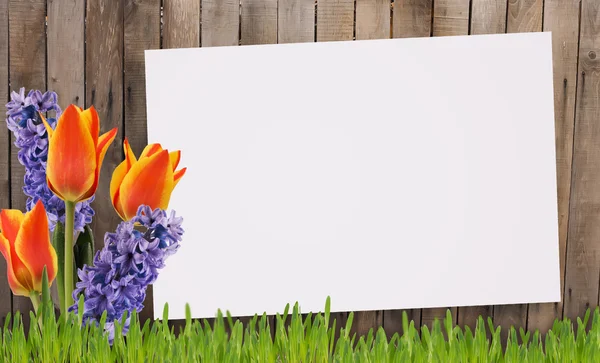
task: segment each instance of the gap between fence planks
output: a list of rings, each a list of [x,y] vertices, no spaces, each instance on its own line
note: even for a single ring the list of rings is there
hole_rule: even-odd
[[[0,99],[2,107],[9,99],[9,37],[8,4],[8,0],[0,0]],[[10,135],[10,131],[5,127],[0,127],[0,209],[10,208]],[[6,261],[2,258],[0,261],[0,325],[4,325],[5,316],[12,311],[12,300],[11,291],[7,279],[7,270]]]

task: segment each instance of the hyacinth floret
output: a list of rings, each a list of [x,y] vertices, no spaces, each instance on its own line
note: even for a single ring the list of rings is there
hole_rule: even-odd
[[[129,221],[121,222],[114,233],[105,233],[104,247],[95,254],[93,266],[84,265],[83,269],[78,270],[79,281],[73,294],[74,301],[78,301],[80,294],[84,299],[84,307],[83,318],[86,323],[98,324],[104,311],[108,312],[104,329],[108,332],[110,342],[114,337],[114,322],[126,316],[126,323],[123,330],[124,335],[127,331],[130,314],[135,310],[139,312],[143,309],[147,286],[156,281],[160,269],[164,267],[166,258],[175,253],[179,248],[184,231],[181,226],[182,218],[176,216],[174,210],[168,215],[164,210],[151,208],[147,206],[140,206],[135,217]],[[78,307],[76,302],[69,310],[77,313]]]
[[[6,104],[7,112],[7,125],[9,130],[13,132],[15,139],[14,145],[18,148],[18,160],[25,168],[24,184],[23,191],[28,198],[26,204],[27,211],[31,210],[38,200],[42,201],[47,213],[50,229],[53,230],[57,222],[65,223],[65,203],[49,190],[46,180],[46,165],[48,153],[48,135],[39,115],[39,111],[43,113],[54,111],[58,119],[62,111],[57,103],[57,95],[53,92],[42,92],[38,90],[32,90],[25,96],[25,89],[21,88],[19,93],[12,91],[11,96],[11,101]],[[76,231],[83,231],[85,225],[91,222],[94,212],[90,205],[94,197],[76,205],[74,226]],[[57,118],[47,118],[48,122],[52,128],[56,128]]]

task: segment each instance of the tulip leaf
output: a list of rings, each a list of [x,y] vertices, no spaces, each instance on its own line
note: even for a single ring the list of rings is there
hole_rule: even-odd
[[[52,239],[52,243],[57,255],[58,267],[56,278],[57,287],[59,299],[60,307],[61,314],[66,314],[66,303],[64,298],[65,294],[64,277],[64,240],[65,242],[64,226],[61,222],[57,222],[53,234]]]
[[[42,274],[42,295],[40,311],[44,320],[48,316],[53,308],[50,292],[48,276],[47,269],[45,265]]]
[[[86,225],[83,232],[79,236],[75,245],[75,249],[74,253],[76,261],[76,265],[77,269],[82,269],[84,265],[91,266],[93,262],[94,246],[94,240],[93,233],[90,227]]]

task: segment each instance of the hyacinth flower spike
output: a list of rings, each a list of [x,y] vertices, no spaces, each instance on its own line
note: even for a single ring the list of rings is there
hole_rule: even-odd
[[[57,255],[51,243],[46,212],[42,202],[38,201],[31,211],[25,214],[18,210],[1,210],[0,215],[0,251],[6,260],[7,268],[7,274],[9,285],[14,295],[30,297],[36,313],[39,305],[39,296],[42,291],[42,279],[44,267],[46,267],[49,285],[55,279],[58,268]]]
[[[125,160],[114,169],[110,186],[110,194],[113,206],[121,218],[126,221],[130,220],[135,217],[140,206],[145,205],[153,209],[159,208],[163,210],[167,209],[173,189],[185,174],[186,167],[176,171],[181,155],[180,151],[170,152],[162,148],[160,144],[153,144],[147,145],[141,154],[137,160],[126,137],[124,141]]]
[[[46,174],[48,186],[53,193],[65,201],[66,214],[65,223],[65,237],[64,260],[60,262],[64,264],[64,303],[60,303],[63,308],[72,304],[73,278],[73,248],[74,226],[74,211],[76,203],[89,199],[95,194],[98,184],[101,167],[106,151],[116,136],[117,127],[100,136],[100,120],[94,107],[84,110],[74,105],[70,105],[61,115],[54,130],[40,114],[48,133],[49,143]]]

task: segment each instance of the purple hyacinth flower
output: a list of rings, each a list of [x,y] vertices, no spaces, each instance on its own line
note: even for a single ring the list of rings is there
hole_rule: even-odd
[[[120,223],[114,233],[105,233],[104,248],[96,253],[93,266],[84,265],[83,269],[78,270],[79,280],[73,293],[74,300],[78,302],[79,296],[84,296],[84,322],[98,322],[104,311],[107,311],[107,318],[104,330],[108,333],[110,343],[114,338],[114,322],[128,316],[135,310],[139,312],[143,309],[147,286],[156,281],[160,269],[164,268],[166,258],[178,250],[184,231],[181,225],[183,219],[173,212],[169,215],[161,209],[153,210],[146,206],[141,206],[132,220]],[[75,304],[68,309],[77,312],[79,307]],[[123,332],[127,332],[128,322]]]
[[[19,93],[12,91],[11,96],[11,101],[6,104],[7,110],[7,126],[15,136],[15,145],[18,149],[18,160],[25,168],[23,193],[28,197],[26,205],[28,211],[41,199],[47,212],[50,230],[53,230],[57,222],[65,223],[66,212],[64,202],[53,194],[49,189],[46,180],[46,166],[48,151],[48,137],[46,129],[42,122],[39,112],[45,113],[53,110],[59,118],[61,110],[57,103],[56,93],[52,92],[43,93],[37,90],[31,90],[25,97],[25,89],[21,88]],[[74,230],[83,231],[84,227],[91,222],[94,212],[90,205],[93,200],[93,196],[90,200],[76,204]],[[52,128],[56,127],[57,119],[49,117],[47,121]]]

